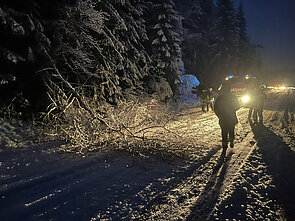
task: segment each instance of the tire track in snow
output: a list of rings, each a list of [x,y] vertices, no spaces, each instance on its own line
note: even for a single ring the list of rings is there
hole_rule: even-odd
[[[195,162],[190,162],[191,165],[183,170],[181,169],[177,171],[174,175],[173,179],[169,182],[166,183],[167,188],[163,191],[150,198],[145,206],[141,211],[137,212],[134,214],[132,214],[134,220],[148,220],[154,215],[148,214],[151,213],[149,212],[154,210],[155,205],[163,204],[167,203],[168,200],[169,202],[169,195],[175,191],[175,189],[180,189],[179,186],[180,185],[189,177],[194,177],[196,173],[196,171],[200,174],[203,169],[205,164],[213,157],[216,156],[217,152],[220,152],[217,147],[215,148],[214,148],[205,156]],[[139,193],[140,196],[144,193]]]
[[[214,154],[206,164],[202,165],[191,174],[190,176],[186,177],[179,183],[171,189],[157,202],[154,203],[144,215],[134,218],[134,220],[183,220],[190,212],[190,208],[192,204],[197,201],[197,197],[202,191],[205,188],[206,180],[208,180],[213,170],[220,153],[219,151]]]
[[[221,199],[219,198],[221,194],[227,192],[229,187],[237,176],[238,176],[242,168],[245,164],[247,160],[256,146],[256,145],[253,141],[251,133],[245,133],[246,135],[242,141],[242,142],[235,145],[235,148],[231,149],[228,149],[229,153],[223,158],[221,155],[219,162],[216,166],[214,172],[211,176],[205,190],[202,195],[200,195],[198,200],[192,209],[192,212],[188,218],[188,220],[207,220],[210,215],[214,209],[215,205],[218,204]]]
[[[253,134],[250,133],[250,129],[248,124],[244,123],[243,127],[247,127],[247,131],[243,132],[243,128],[238,130],[239,132],[239,137],[242,142],[236,144],[235,153],[229,153],[225,158],[221,156],[221,150],[212,155],[206,163],[196,169],[191,175],[184,178],[179,184],[175,186],[163,195],[161,195],[161,199],[154,203],[145,214],[135,218],[137,220],[182,220],[186,219],[195,220],[200,220],[199,217],[204,218],[209,215],[217,202],[220,192],[225,191],[226,187],[232,182],[237,175],[251,153],[255,147],[254,143],[251,143]],[[247,111],[243,110],[240,112],[245,116]],[[213,120],[210,116],[207,121]]]

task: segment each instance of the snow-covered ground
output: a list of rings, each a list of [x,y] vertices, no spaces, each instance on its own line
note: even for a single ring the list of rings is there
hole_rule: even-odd
[[[247,109],[242,108],[238,112],[239,123],[236,129],[236,141],[234,149],[228,149],[226,156],[221,156],[220,139],[220,130],[216,116],[211,112],[203,113],[197,108],[183,111],[177,122],[183,122],[183,130],[186,134],[195,136],[198,141],[197,148],[191,150],[190,158],[166,158],[154,156],[146,158],[117,151],[93,154],[83,158],[59,151],[60,142],[54,142],[23,148],[9,148],[2,145],[0,149],[0,220],[295,220],[295,124],[294,117],[295,105],[294,92],[273,92],[268,95],[264,116],[264,125],[252,125],[247,122]]]

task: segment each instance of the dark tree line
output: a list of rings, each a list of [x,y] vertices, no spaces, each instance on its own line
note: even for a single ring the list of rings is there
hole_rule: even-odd
[[[201,82],[207,86],[216,86],[226,74],[241,74],[253,71],[259,64],[259,55],[256,50],[257,46],[251,43],[250,38],[247,32],[245,17],[242,4],[235,10],[232,0],[217,0],[215,4],[213,0],[197,0],[193,3],[191,13],[184,19],[183,24],[185,32],[183,46],[184,62],[187,71],[198,76]]]
[[[215,6],[212,0],[200,0],[196,1],[189,17],[182,18],[176,8],[173,0],[71,0],[44,0],[40,1],[32,0],[1,0],[0,5],[0,86],[1,107],[13,104],[21,111],[36,111],[45,110],[49,103],[48,94],[52,83],[67,93],[67,88],[57,75],[56,71],[80,93],[84,94],[90,98],[102,100],[114,103],[128,94],[137,95],[141,93],[156,94],[162,100],[167,100],[178,94],[177,86],[179,74],[179,68],[184,65],[188,73],[197,74],[201,81],[210,84],[213,76],[216,81],[224,72],[238,70],[243,71],[253,63],[253,58],[256,52],[247,35],[246,24],[242,8],[234,9],[230,0],[218,0]]]

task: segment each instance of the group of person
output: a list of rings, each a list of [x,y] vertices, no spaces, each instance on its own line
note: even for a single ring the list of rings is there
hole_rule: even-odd
[[[217,97],[214,105],[214,109],[215,113],[219,119],[219,124],[221,128],[223,153],[225,153],[227,149],[229,144],[232,149],[234,146],[235,131],[234,133],[235,125],[239,122],[237,117],[236,112],[240,107],[237,97],[231,94],[231,90],[230,85],[224,84],[221,89],[219,96]],[[251,100],[248,117],[250,123],[252,123],[252,118],[255,124],[263,124],[263,113],[262,115],[263,109],[264,101],[266,97],[263,86],[260,87],[254,88],[250,90],[251,96]]]
[[[211,107],[211,111],[215,110],[213,108],[214,96],[213,92],[213,88],[210,88],[202,90],[202,92],[200,96],[201,100],[201,107],[203,112],[208,112],[210,109]]]
[[[264,94],[265,86],[263,85],[260,86],[255,88],[255,87],[250,89],[248,93],[250,97],[251,97],[249,106],[248,119],[250,123],[254,122],[254,124],[263,124],[263,113],[264,101],[266,97],[266,96],[265,92]]]

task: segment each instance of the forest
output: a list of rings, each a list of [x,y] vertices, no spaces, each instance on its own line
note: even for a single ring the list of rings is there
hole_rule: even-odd
[[[215,87],[227,73],[246,73],[260,66],[259,54],[247,33],[246,23],[242,4],[236,9],[230,0],[196,0],[181,10],[181,1],[165,0],[81,0],[43,1],[26,0],[22,1],[12,0],[3,0],[0,4],[0,81],[1,111],[4,115],[8,107],[12,110],[27,116],[41,111],[45,111],[59,91],[67,95],[82,96],[115,105],[121,100],[131,96],[155,95],[158,100],[167,102],[172,100],[176,101],[179,94],[179,75],[184,74],[194,74],[204,86]]]
[[[234,0],[0,0],[0,220],[219,220],[295,220],[295,88],[275,83],[265,86],[267,78],[272,79],[269,73],[259,73],[268,43],[264,41],[265,49],[261,53],[259,42],[253,42],[248,32],[246,17],[253,32],[249,15],[258,20],[256,26],[265,36],[269,34],[261,8],[276,9],[283,6],[283,2],[257,1],[251,1],[253,12],[245,0],[245,7]],[[259,88],[235,86],[233,92],[243,91],[239,95],[240,103],[234,109],[229,101],[234,100],[229,87],[218,91],[220,85],[227,75],[242,75],[243,81],[259,83]],[[238,120],[227,118],[224,126],[216,113],[215,103],[225,95],[224,116],[232,115]],[[271,26],[271,32],[284,29],[279,12],[268,22]],[[191,98],[184,101],[183,79],[190,83],[197,82],[197,87],[189,87]],[[285,33],[277,33],[280,41],[291,32],[286,27]],[[276,45],[279,51],[277,57],[287,53],[282,46]],[[199,92],[207,92],[206,99],[201,99]],[[279,29],[274,29],[273,20],[278,21]],[[227,139],[224,134],[224,127],[231,134]],[[276,76],[282,80],[282,74],[273,70]],[[293,9],[288,0],[287,9]],[[236,121],[231,127],[231,121]]]
[[[197,91],[205,87],[217,88],[228,73],[249,73],[261,65],[257,45],[252,43],[247,31],[243,5],[236,8],[231,0],[198,0],[194,1],[152,0],[148,1],[138,0],[65,0],[61,1],[3,0],[0,4],[0,113],[3,119],[29,119],[34,128],[34,140],[59,139],[69,141],[67,146],[76,152],[82,153],[108,146],[135,148],[147,147],[159,152],[160,148],[173,148],[182,145],[192,145],[187,137],[179,139],[165,127],[173,118],[170,110],[177,110],[177,106],[182,106],[180,99],[181,76],[189,74],[198,78],[201,83]],[[165,131],[160,135],[157,131],[160,127]]]

